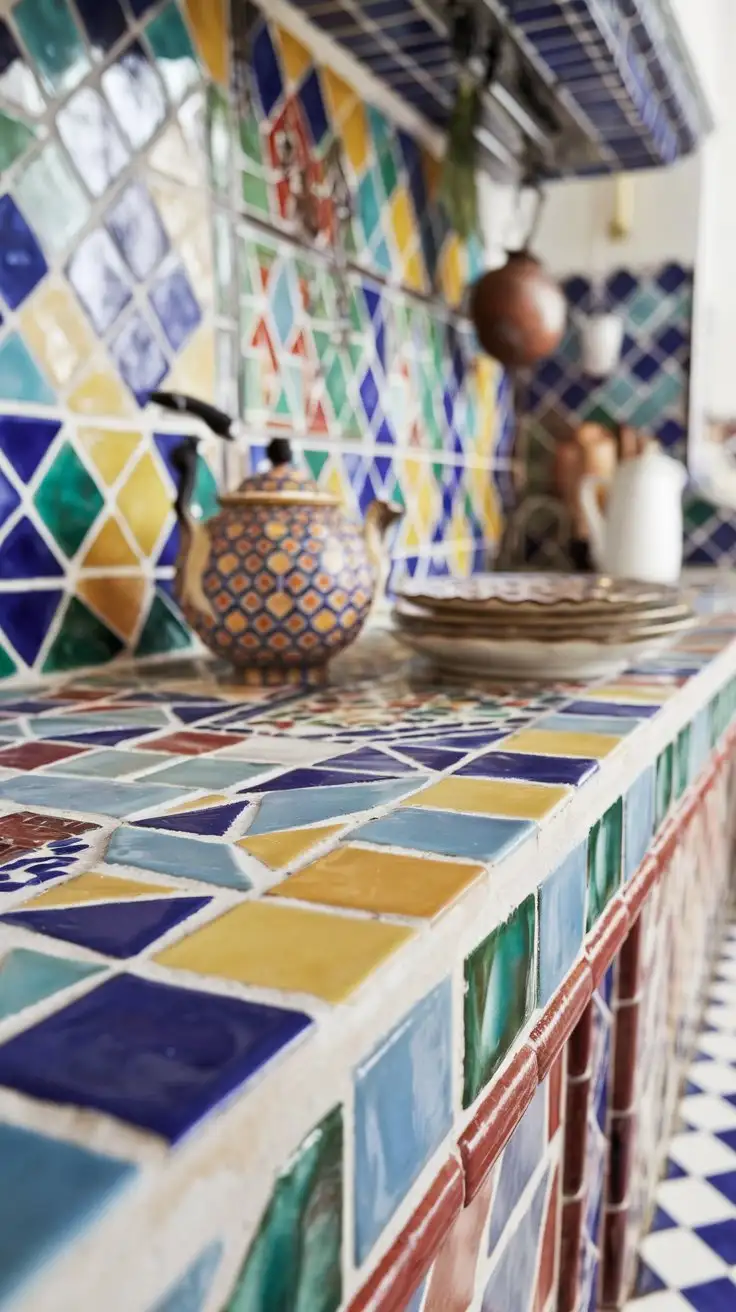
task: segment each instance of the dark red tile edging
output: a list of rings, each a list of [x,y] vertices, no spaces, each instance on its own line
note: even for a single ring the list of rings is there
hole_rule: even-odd
[[[537,1056],[530,1044],[526,1043],[497,1078],[492,1088],[459,1140],[459,1149],[465,1175],[465,1204],[470,1203],[481,1187],[491,1167],[532,1100],[538,1084]]]
[[[585,956],[591,968],[594,986],[597,988],[610,964],[622,945],[628,933],[630,924],[630,914],[624,898],[619,894],[614,897],[585,941]]]
[[[566,977],[531,1032],[528,1040],[537,1054],[538,1079],[540,1083],[545,1079],[554,1062],[579,1021],[593,993],[593,975],[588,961],[583,957],[573,968]]]
[[[368,1280],[349,1305],[348,1312],[401,1312],[430,1267],[438,1251],[463,1208],[464,1198],[463,1170],[457,1158],[453,1156],[447,1162],[409,1221]]]

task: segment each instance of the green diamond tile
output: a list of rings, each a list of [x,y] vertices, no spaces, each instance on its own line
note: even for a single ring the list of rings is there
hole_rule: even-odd
[[[686,534],[707,524],[710,520],[714,520],[714,527],[718,517],[711,504],[699,499],[689,499],[684,506],[684,521]]]
[[[34,63],[41,81],[50,92],[57,94],[73,89],[90,68],[81,35],[66,0],[21,0],[13,9],[13,16],[26,48]]]
[[[17,672],[17,666],[6,649],[0,644],[0,679],[8,678]]]
[[[661,310],[663,302],[666,298],[662,292],[656,292],[646,285],[640,289],[629,303],[627,310],[627,316],[630,322],[638,328],[643,327],[657,313]]]
[[[34,497],[34,502],[44,524],[69,558],[75,555],[104,504],[104,498],[94,481],[69,442],[64,442],[57,452],[53,462]]]
[[[71,597],[58,633],[52,644],[43,666],[43,674],[61,673],[76,668],[105,663],[120,653],[123,648],[123,642],[114,634],[76,597]]]
[[[329,458],[329,452],[325,450],[307,450],[304,454],[308,468],[313,478],[318,481]]]
[[[250,170],[244,169],[241,174],[241,187],[242,197],[245,205],[265,215],[270,214],[269,189],[263,178]]]
[[[14,163],[35,140],[35,131],[22,120],[0,110],[0,174]]]
[[[648,427],[661,418],[666,411],[677,404],[684,404],[686,385],[684,376],[662,373],[658,379],[648,390],[646,395],[631,413],[630,420],[635,426],[644,428]]]
[[[192,647],[192,634],[168,597],[163,593],[157,591],[154,596],[150,611],[140,636],[135,653],[137,657],[156,655],[175,650],[184,650]]]
[[[239,120],[239,136],[241,148],[248,159],[260,166],[263,161],[261,139],[259,121],[253,113],[249,112]]]
[[[366,239],[370,243],[381,225],[381,205],[373,174],[370,170],[364,177],[359,185],[358,192],[358,210]]]
[[[347,380],[343,366],[339,358],[335,357],[326,374],[325,383],[336,418],[340,416],[347,400],[348,390]]]
[[[388,147],[380,151],[379,158],[379,167],[385,195],[390,201],[398,182],[398,171],[392,150]]]
[[[191,504],[193,510],[201,519],[206,520],[216,513],[219,508],[219,498],[216,480],[210,467],[206,460],[200,454],[197,461],[197,469]]]
[[[199,72],[196,54],[187,29],[176,4],[171,1],[147,26],[146,35],[159,71],[170,98],[175,103],[179,103],[190,89],[199,83]]]
[[[24,169],[15,186],[15,196],[23,212],[46,250],[57,254],[64,250],[79,232],[88,218],[90,206],[66,156],[58,144],[52,142]],[[53,196],[53,204],[48,203]]]
[[[465,981],[464,1022],[465,1045],[463,1106],[468,1107],[491,1079],[535,1007],[537,975],[535,953],[536,898],[531,894],[514,912],[508,921],[496,929],[465,959]]]
[[[591,931],[621,882],[622,860],[623,804],[620,797],[591,829],[588,844],[588,899],[587,928]]]

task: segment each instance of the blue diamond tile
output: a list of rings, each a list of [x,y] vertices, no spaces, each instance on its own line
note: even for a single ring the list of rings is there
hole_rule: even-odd
[[[64,572],[63,567],[42,538],[30,519],[24,516],[6,536],[0,554],[0,578],[5,580],[46,579],[61,577]]]
[[[136,1169],[132,1164],[15,1126],[0,1124],[0,1159],[3,1165],[3,1188],[0,1194],[0,1302],[7,1306],[39,1268],[72,1242],[94,1223],[117,1194],[134,1176]]]
[[[151,302],[167,338],[173,349],[179,352],[201,321],[201,311],[183,266],[178,265],[153,283],[149,295]]]
[[[268,27],[264,24],[260,28],[253,43],[252,52],[252,65],[261,102],[265,116],[269,118],[282,93],[283,87],[282,78],[277,55],[272,42]]]
[[[736,1219],[732,1219],[705,1226],[698,1226],[697,1231],[698,1237],[712,1249],[725,1262],[730,1266],[736,1265]]]
[[[736,1284],[730,1279],[724,1277],[717,1280],[710,1281],[696,1286],[689,1286],[681,1291],[683,1298],[698,1312],[731,1312],[736,1305]]]
[[[673,1220],[663,1208],[657,1206],[650,1227],[650,1232],[654,1233],[665,1230],[676,1228],[677,1223]]]
[[[369,421],[372,419],[378,407],[379,401],[379,393],[374,374],[369,367],[360,385],[360,394],[364,410]]]
[[[20,657],[31,667],[34,663],[64,593],[55,589],[35,589],[31,591],[0,591],[0,627]]]
[[[708,1176],[708,1183],[721,1192],[732,1203],[736,1206],[736,1171],[732,1171],[714,1176]]]
[[[31,931],[68,942],[117,959],[123,959],[137,954],[184,920],[207,905],[210,899],[206,897],[138,899],[131,902],[114,902],[33,910],[32,907],[0,917],[8,923],[16,923]]]
[[[0,470],[0,527],[21,503],[21,499],[16,489]]]
[[[29,482],[61,426],[58,421],[7,415],[0,417],[0,448],[13,467],[15,471],[25,483]]]
[[[158,983],[124,974],[109,980],[0,1047],[0,1083],[51,1103],[93,1108],[175,1142],[309,1026],[311,1020],[300,1012]]]
[[[169,249],[169,241],[152,198],[143,184],[139,182],[132,182],[125,188],[106,214],[106,225],[135,279],[142,280],[149,276],[158,268]]]
[[[329,126],[318,74],[315,68],[309,74],[303,82],[298,94],[314,146],[319,146],[327,132]]]
[[[606,287],[609,299],[616,305],[628,299],[638,288],[639,284],[638,279],[626,270],[620,270],[608,278]]]
[[[105,0],[104,4],[100,4],[100,0],[76,0],[76,8],[88,35],[94,53],[103,54],[109,51],[126,30],[126,21],[118,0]]]
[[[597,761],[578,758],[570,758],[498,751],[476,758],[456,772],[458,776],[520,780],[542,783],[579,785],[592,775],[599,767]]]
[[[214,807],[202,808],[189,812],[179,811],[172,815],[155,817],[144,822],[133,822],[139,826],[143,824],[147,827],[185,833],[213,836],[223,836],[235,821],[247,808],[247,804],[237,802]]]
[[[672,294],[677,291],[684,285],[690,282],[691,275],[680,265],[676,263],[670,263],[663,268],[656,280],[657,284],[662,290],[668,294]]]
[[[46,273],[48,267],[44,256],[34,234],[10,194],[0,197],[0,293],[10,308],[15,309],[22,303]]]
[[[132,291],[127,271],[114,244],[109,235],[104,229],[97,229],[90,233],[76,248],[67,265],[67,276],[97,332],[102,336],[113,325],[131,299]]]
[[[635,1290],[636,1296],[640,1297],[660,1291],[666,1288],[665,1284],[655,1272],[642,1261],[640,1260],[637,1275]]]
[[[146,404],[151,392],[157,388],[168,370],[168,362],[146,319],[137,309],[128,319],[110,342],[110,351],[120,373],[141,406]]]

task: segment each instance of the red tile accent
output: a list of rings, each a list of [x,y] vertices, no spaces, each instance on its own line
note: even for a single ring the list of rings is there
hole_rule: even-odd
[[[526,1043],[496,1079],[491,1089],[459,1140],[459,1148],[465,1173],[466,1205],[475,1197],[482,1185],[488,1172],[533,1098],[538,1082],[537,1058],[533,1048]]]
[[[638,1040],[640,1005],[638,1001],[633,1001],[619,1007],[616,1012],[615,1049],[611,1108],[615,1112],[626,1112],[633,1106],[635,1099],[636,1071],[638,1054]]]
[[[581,959],[567,975],[530,1034],[530,1043],[537,1053],[538,1078],[540,1082],[545,1079],[553,1063],[578,1022],[593,992],[593,977],[586,959]]]
[[[492,1170],[471,1203],[458,1216],[433,1265],[424,1305],[424,1312],[466,1312],[472,1303],[479,1253],[489,1216],[495,1176]]]
[[[575,1197],[583,1187],[585,1175],[588,1135],[587,1115],[591,1080],[589,1075],[568,1083],[566,1093],[564,1162],[563,1169],[563,1189],[565,1197]]]
[[[19,811],[0,817],[0,859],[4,861],[43,846],[49,842],[77,835],[100,828],[97,824],[86,821],[75,821],[52,815],[43,815],[29,811]]]
[[[548,1199],[547,1213],[543,1233],[539,1263],[536,1293],[533,1305],[533,1312],[544,1312],[554,1286],[558,1255],[557,1228],[559,1205],[560,1182],[558,1168],[555,1172],[550,1195]]]
[[[417,1286],[426,1274],[463,1207],[464,1197],[462,1168],[457,1158],[451,1157],[439,1173],[430,1189],[398,1238],[349,1305],[348,1312],[401,1312]]]
[[[619,957],[616,997],[619,1003],[632,999],[637,995],[640,985],[641,963],[641,945],[642,927],[641,918],[637,916],[622,947]]]
[[[623,1115],[615,1115],[611,1117],[609,1136],[610,1141],[608,1171],[607,1203],[612,1207],[617,1207],[627,1201],[635,1147],[636,1125],[636,1112],[630,1112]]]
[[[185,755],[197,755],[244,742],[246,736],[226,733],[205,732],[193,730],[177,732],[155,739],[150,739],[137,745],[140,749],[147,750],[168,752]]]
[[[564,1067],[564,1053],[561,1052],[551,1068],[548,1079],[548,1139],[552,1139],[559,1128],[561,1123],[562,1090]]]
[[[606,1210],[602,1226],[602,1255],[599,1294],[600,1307],[620,1308],[625,1301],[624,1280],[627,1262],[627,1250],[628,1206],[614,1210]]]
[[[582,1196],[562,1202],[562,1212],[558,1312],[575,1312],[579,1300],[581,1235],[586,1202],[586,1198]]]
[[[594,1013],[593,1004],[589,1003],[582,1015],[578,1024],[572,1034],[567,1046],[567,1070],[568,1080],[584,1075],[588,1071],[591,1057]]]
[[[624,894],[632,923],[638,917],[642,907],[649,896],[660,875],[660,868],[657,861],[650,855],[645,860],[631,879],[626,887]]]
[[[4,748],[0,750],[0,767],[10,767],[28,771],[75,756],[88,750],[83,747],[51,742],[31,740]]]
[[[629,927],[629,911],[621,895],[617,895],[611,902],[586,940],[585,955],[591,967],[593,977],[594,987],[598,986],[610,964],[626,937]]]

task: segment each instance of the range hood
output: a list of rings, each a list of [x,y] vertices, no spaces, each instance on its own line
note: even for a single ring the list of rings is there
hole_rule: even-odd
[[[707,104],[668,0],[477,0],[476,18],[487,42],[504,38],[503,59],[484,99],[483,121],[478,133],[481,145],[495,161],[496,167],[512,177],[522,153],[534,147],[536,168],[545,176],[591,175],[667,165],[692,152],[712,125]],[[436,126],[445,128],[454,102],[458,68],[450,35],[461,0],[300,0],[299,10]]]

